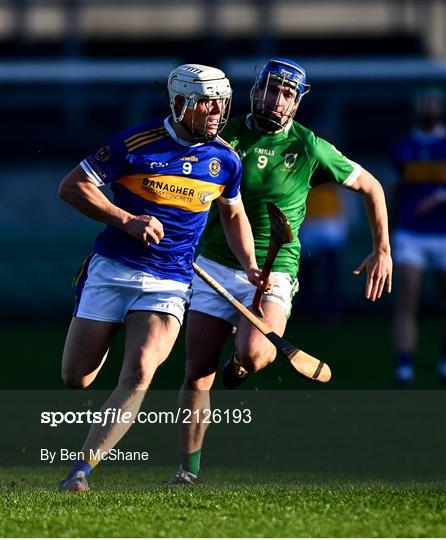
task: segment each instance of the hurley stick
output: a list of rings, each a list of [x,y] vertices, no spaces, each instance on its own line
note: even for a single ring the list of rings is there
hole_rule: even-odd
[[[331,370],[327,364],[304,352],[282,338],[274,332],[221,285],[198,265],[193,262],[193,267],[198,276],[229,302],[260,331],[277,349],[291,364],[297,372],[305,377],[322,382],[328,382],[331,377]]]
[[[269,245],[266,258],[262,270],[261,276],[264,281],[268,279],[278,252],[285,243],[290,243],[293,239],[293,234],[287,218],[277,206],[271,202],[267,202],[268,211],[270,223],[270,236]],[[261,307],[261,301],[263,293],[262,289],[257,288],[252,304],[252,311],[258,316],[263,318],[263,311]]]

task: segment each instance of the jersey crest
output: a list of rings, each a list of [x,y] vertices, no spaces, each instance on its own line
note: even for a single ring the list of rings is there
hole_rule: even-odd
[[[221,168],[221,161],[217,158],[212,158],[209,165],[209,171],[212,176],[215,177],[219,175]]]
[[[111,156],[111,150],[110,146],[106,145],[106,146],[101,147],[95,155],[95,159],[101,162],[105,162],[109,160]]]
[[[298,155],[298,153],[285,153],[285,157],[284,162],[286,168],[290,169],[293,167],[296,162]]]

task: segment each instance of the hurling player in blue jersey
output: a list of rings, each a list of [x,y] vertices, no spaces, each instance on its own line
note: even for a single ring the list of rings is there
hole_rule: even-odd
[[[394,213],[395,229],[393,242],[397,289],[394,316],[394,346],[396,358],[395,373],[396,382],[402,384],[412,383],[414,376],[414,360],[417,338],[416,313],[419,296],[421,278],[425,269],[430,268],[435,272],[439,289],[438,297],[442,313],[441,317],[442,345],[438,367],[438,372],[441,379],[446,383],[446,127],[442,119],[444,112],[444,95],[439,89],[429,89],[420,93],[416,99],[417,128],[397,144],[394,150],[394,158],[400,177],[397,187]]]
[[[186,63],[169,74],[168,87],[172,115],[165,119],[151,121],[111,137],[107,143],[83,161],[62,180],[59,192],[61,198],[89,217],[107,224],[94,243],[93,252],[84,262],[76,281],[76,304],[62,359],[62,377],[67,386],[84,389],[94,380],[106,358],[111,341],[121,325],[125,325],[126,339],[123,363],[117,387],[103,406],[104,420],[112,409],[130,413],[128,422],[105,421],[101,424],[93,424],[76,462],[60,487],[63,491],[89,491],[86,477],[92,469],[118,442],[126,432],[138,412],[145,393],[157,368],[168,356],[177,337],[188,302],[194,252],[205,224],[211,203],[217,198],[222,223],[230,245],[252,282],[262,285],[255,255],[251,229],[239,193],[241,170],[240,159],[230,146],[218,136],[228,117],[232,90],[222,70]],[[114,196],[112,202],[101,192],[100,187],[110,182]]]

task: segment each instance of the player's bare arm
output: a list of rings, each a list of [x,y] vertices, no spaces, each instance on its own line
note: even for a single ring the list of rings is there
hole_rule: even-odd
[[[381,185],[377,179],[370,173],[367,170],[363,169],[355,182],[351,185],[349,189],[360,192],[363,194],[372,237],[373,250],[353,272],[356,276],[365,271],[367,272],[367,278],[365,296],[372,301],[380,298],[385,287],[390,294],[392,285],[392,262],[388,228],[388,222],[387,211],[384,193]]]
[[[78,164],[63,180],[59,188],[59,195],[62,199],[87,216],[105,224],[122,229],[128,234],[148,244],[152,242],[158,244],[164,235],[163,226],[155,216],[143,215],[136,216],[114,205],[90,179],[85,171]]]
[[[232,205],[223,204],[218,200],[221,222],[224,229],[228,244],[233,252],[236,256],[246,273],[250,282],[257,286],[263,287],[265,285],[261,279],[261,272],[258,267],[255,254],[254,241],[250,224],[248,219],[242,201]]]

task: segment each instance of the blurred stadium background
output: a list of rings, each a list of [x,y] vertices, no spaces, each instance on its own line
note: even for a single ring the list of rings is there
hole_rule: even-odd
[[[255,66],[278,54],[296,59],[305,67],[312,90],[305,99],[296,119],[334,143],[340,150],[372,171],[382,182],[389,197],[395,176],[389,157],[393,142],[410,128],[413,120],[411,102],[414,92],[427,84],[446,88],[446,2],[442,0],[302,0],[265,0],[238,2],[228,0],[124,2],[94,0],[82,1],[3,0],[0,8],[1,40],[0,114],[3,120],[0,214],[0,282],[3,353],[6,367],[2,387],[60,386],[58,363],[72,307],[71,281],[101,226],[83,217],[56,198],[57,186],[65,174],[112,133],[169,111],[164,93],[154,82],[164,83],[170,70],[182,62],[208,63],[225,69],[234,87],[233,115],[247,111]],[[374,365],[371,383],[384,388],[390,379],[391,355],[389,333],[391,298],[387,297],[374,306],[363,301],[363,280],[353,280],[350,273],[368,252],[370,241],[360,198],[345,192],[344,209],[350,236],[343,249],[340,288],[343,314],[336,327],[324,327],[327,343],[321,344],[318,322],[297,309],[287,334],[312,347],[312,353],[327,352],[336,367],[336,355]],[[435,293],[425,280],[421,306],[422,329],[420,362],[429,357],[424,385],[434,385],[434,366],[440,341],[435,332]],[[177,363],[172,361],[159,375],[166,386],[177,387],[182,376]],[[104,376],[103,385],[111,386],[119,368],[119,364]],[[175,351],[178,362],[183,362],[181,339]],[[339,381],[349,385],[347,363]]]

